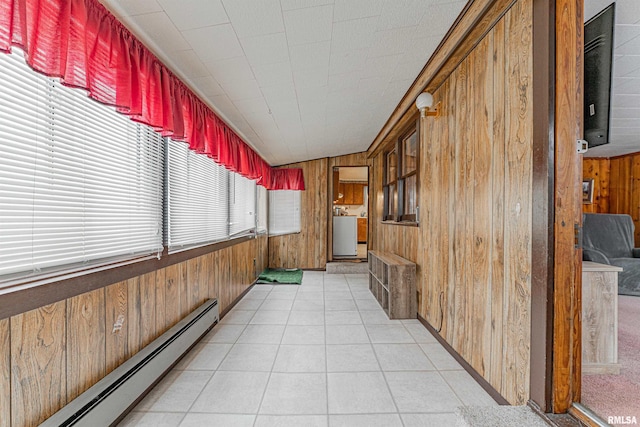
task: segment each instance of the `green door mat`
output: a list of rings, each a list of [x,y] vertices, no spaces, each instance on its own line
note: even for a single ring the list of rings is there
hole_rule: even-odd
[[[301,269],[265,269],[260,275],[256,283],[259,284],[301,284],[303,273]]]

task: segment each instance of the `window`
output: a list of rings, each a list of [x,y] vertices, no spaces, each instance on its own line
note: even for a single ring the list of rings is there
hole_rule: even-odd
[[[300,215],[301,211],[300,206],[301,202],[300,191],[288,190],[269,190],[269,196],[268,207],[269,211],[268,222],[269,236],[297,233],[301,231],[301,224]]]
[[[417,202],[418,178],[417,173],[419,165],[418,158],[419,150],[418,131],[417,127],[413,127],[400,138],[393,148],[384,153],[384,174],[383,191],[384,205],[383,220],[416,222],[418,207]]]
[[[229,179],[230,215],[229,232],[230,236],[238,237],[241,235],[255,231],[256,225],[255,209],[256,207],[256,183],[236,173],[231,172]]]
[[[170,253],[227,239],[229,235],[229,171],[206,156],[198,154],[189,149],[187,143],[168,140],[167,201],[167,241]]]
[[[268,192],[266,188],[262,186],[258,185],[257,188],[257,198],[256,207],[257,213],[256,230],[257,234],[263,234],[267,232],[268,204]]]
[[[122,261],[162,252],[163,144],[158,134],[107,107],[91,100],[81,91],[65,87],[55,80],[33,72],[24,62],[23,55],[16,49],[13,54],[0,54],[0,75],[3,85],[0,95],[0,254],[0,280],[5,285],[33,276]]]

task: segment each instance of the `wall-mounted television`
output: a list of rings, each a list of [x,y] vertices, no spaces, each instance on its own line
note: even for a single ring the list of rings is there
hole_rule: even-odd
[[[584,139],[588,141],[589,147],[593,147],[609,143],[609,127],[611,103],[611,90],[614,28],[615,20],[615,3],[613,3],[585,23],[584,32]]]

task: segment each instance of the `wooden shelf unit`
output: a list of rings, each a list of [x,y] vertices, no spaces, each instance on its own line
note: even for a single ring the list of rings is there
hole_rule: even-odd
[[[390,319],[411,319],[417,317],[416,271],[416,264],[396,255],[375,251],[368,251],[369,289],[376,298]]]

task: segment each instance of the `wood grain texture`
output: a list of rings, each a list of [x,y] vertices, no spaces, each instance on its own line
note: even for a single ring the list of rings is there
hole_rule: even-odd
[[[105,310],[104,289],[100,289],[67,300],[67,400],[71,401],[106,375],[105,340]]]
[[[9,319],[2,319],[0,322],[0,427],[8,427],[11,423],[11,359],[10,336],[10,330]]]
[[[583,159],[583,179],[594,179],[593,204],[582,204],[583,213],[604,213],[627,214],[632,217],[635,227],[635,247],[640,246],[640,154],[635,153],[613,158],[591,158]]]
[[[554,279],[555,285],[554,294],[553,359],[552,412],[563,413],[568,410],[572,402],[580,400],[580,339],[581,251],[574,249],[574,224],[581,224],[581,186],[576,185],[582,178],[581,161],[575,150],[575,141],[582,136],[582,92],[583,0],[556,0],[556,27],[555,121],[555,198],[554,202],[555,212]]]
[[[382,214],[382,154],[372,157],[371,185],[373,249],[396,254],[416,262],[418,274],[419,314],[481,375],[512,404],[525,404],[529,398],[531,276],[533,135],[532,74],[532,0],[519,0],[447,77],[433,95],[436,102],[441,102],[441,116],[420,119],[420,227],[403,227],[380,222]]]
[[[67,403],[67,379],[66,360],[67,356],[66,309],[67,301],[45,306],[13,317],[10,319],[11,337],[11,426],[28,426],[37,425],[49,417]]]
[[[328,160],[327,158],[284,166],[288,167],[301,168],[304,174],[306,190],[301,193],[301,233],[269,237],[269,268],[296,268],[321,269],[325,268],[327,259],[327,240],[329,201],[328,192]]]
[[[382,147],[399,136],[398,131],[408,123],[407,116],[417,114],[413,104],[418,95],[425,90],[432,93],[445,81],[485,35],[501,18],[505,11],[513,4],[515,0],[477,0],[469,4],[458,18],[454,25],[431,57],[374,140],[367,151],[370,158],[375,156]]]
[[[106,367],[105,374],[108,374],[129,358],[128,340],[129,336],[128,330],[129,326],[128,315],[128,286],[126,281],[114,284],[105,288],[105,359]]]

